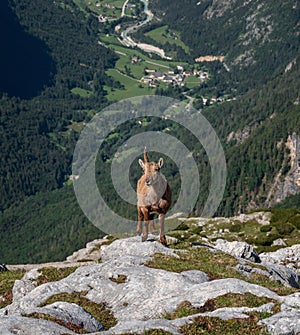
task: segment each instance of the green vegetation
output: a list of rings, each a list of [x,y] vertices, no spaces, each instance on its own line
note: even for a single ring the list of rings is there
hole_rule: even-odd
[[[91,96],[94,93],[90,90],[85,89],[78,87],[76,87],[71,90],[71,91],[73,94],[78,95],[83,98],[87,98]]]
[[[174,31],[169,30],[167,25],[166,27],[166,25],[154,29],[146,33],[145,34],[145,35],[150,37],[151,38],[160,45],[164,45],[164,48],[167,43],[182,47],[185,51],[185,52],[189,53],[189,49],[188,46],[183,43],[179,36],[179,34]],[[171,39],[171,44],[170,42]]]
[[[210,312],[220,308],[229,307],[233,308],[246,306],[250,308],[254,308],[272,302],[275,304],[273,308],[273,312],[279,312],[280,308],[277,302],[271,299],[263,297],[258,297],[249,293],[243,294],[236,294],[230,293],[218,297],[214,299],[207,300],[204,305],[200,307],[196,307],[192,305],[189,301],[184,301],[178,305],[172,313],[169,313],[164,317],[171,320],[195,314],[200,313]]]
[[[40,263],[50,261],[58,261],[63,260],[74,251],[84,247],[86,243],[94,239],[101,238],[104,234],[89,222],[80,209],[77,202],[72,185],[54,191],[37,194],[28,198],[18,206],[13,206],[7,210],[0,214],[0,221],[3,226],[1,241],[1,261],[9,264],[28,263]]]
[[[300,236],[300,231],[298,228],[299,210],[295,209],[272,209],[269,211],[264,211],[258,212],[256,219],[241,221],[237,219],[224,218],[205,220],[205,225],[201,226],[197,225],[199,220],[190,218],[184,221],[176,220],[172,219],[170,223],[166,219],[166,227],[172,227],[168,234],[184,242],[202,242],[202,238],[208,238],[212,241],[221,238],[230,241],[244,241],[256,246],[257,253],[264,252],[276,251],[281,246],[274,246],[273,243],[276,239],[282,238],[288,246],[298,243]],[[262,220],[264,215],[270,212],[270,224],[261,225],[257,220]]]
[[[73,292],[72,294],[64,293],[55,295],[51,297],[40,306],[42,307],[51,304],[58,301],[62,301],[76,304],[85,309],[89,313],[93,316],[107,329],[108,329],[116,325],[117,321],[112,314],[109,308],[106,304],[102,303],[103,304],[97,304],[88,300],[85,296],[87,292]]]
[[[51,267],[47,268],[43,268],[38,271],[41,273],[37,279],[37,285],[40,285],[49,282],[58,281],[68,276],[72,273],[78,268],[76,267],[68,267],[62,268]]]
[[[180,330],[181,334],[186,335],[209,334],[213,335],[230,334],[245,335],[243,334],[263,335],[267,335],[267,333],[263,326],[258,326],[257,323],[259,320],[260,315],[255,314],[251,313],[248,319],[232,319],[224,321],[219,319],[220,318],[201,316],[196,318],[193,323],[181,327]]]
[[[111,76],[116,80],[120,82],[124,87],[124,89],[119,89],[111,88],[104,86],[104,89],[106,89],[108,94],[108,99],[112,101],[118,101],[126,98],[133,97],[141,95],[150,94],[154,94],[155,93],[150,91],[152,90],[148,88],[145,89],[145,85],[142,85],[138,80],[120,72],[119,70],[115,69],[111,69],[107,71],[107,74]]]
[[[247,281],[251,283],[267,287],[272,290],[281,295],[286,295],[297,291],[296,289],[288,288],[282,284],[272,280],[262,275],[255,274],[248,278],[242,275],[234,268],[238,261],[230,255],[219,252],[217,253],[213,252],[206,248],[202,248],[188,247],[186,243],[176,246],[179,247],[183,247],[189,252],[178,252],[179,256],[179,259],[171,256],[156,254],[152,260],[147,263],[147,266],[155,268],[163,269],[168,271],[179,272],[190,270],[199,270],[207,273],[211,280],[230,278],[236,278]]]
[[[152,0],[149,5],[151,10],[157,18],[160,26],[168,26],[169,30],[178,32],[183,43],[189,47],[191,58],[209,55],[225,55],[227,64],[232,70],[226,74],[227,83],[232,89],[243,90],[265,83],[283,71],[287,64],[286,60],[290,58],[294,51],[299,49],[300,44],[295,33],[298,21],[297,12],[291,7],[289,1],[269,4],[256,13],[256,7],[232,5],[228,10],[224,9],[221,16],[218,7],[212,7],[210,1],[202,1],[196,5],[187,0],[180,1],[162,0]],[[255,14],[260,31],[256,37],[250,36],[247,24],[250,13]],[[266,35],[268,23],[274,29]],[[251,50],[251,57],[246,61],[247,53]],[[219,81],[218,87],[224,86]],[[241,60],[236,60],[242,55]],[[256,25],[256,20],[252,23]]]
[[[12,303],[12,297],[13,299],[12,293],[12,289],[15,282],[17,280],[21,279],[25,273],[25,271],[23,270],[17,270],[15,271],[10,271],[0,272],[0,309]]]

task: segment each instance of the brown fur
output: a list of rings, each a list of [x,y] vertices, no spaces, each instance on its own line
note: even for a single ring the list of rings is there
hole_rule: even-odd
[[[158,163],[148,161],[147,151],[145,147],[144,154],[144,161],[139,160],[139,163],[143,169],[144,173],[138,181],[137,186],[138,204],[137,208],[138,212],[138,221],[137,230],[138,234],[142,234],[142,241],[146,240],[148,236],[148,227],[150,223],[150,231],[155,233],[154,222],[154,217],[157,213],[159,218],[160,238],[160,242],[165,245],[167,244],[164,229],[164,218],[171,205],[172,199],[172,194],[171,189],[164,176],[159,172],[163,164],[163,158],[159,159]],[[144,226],[142,230],[143,220],[144,222]]]

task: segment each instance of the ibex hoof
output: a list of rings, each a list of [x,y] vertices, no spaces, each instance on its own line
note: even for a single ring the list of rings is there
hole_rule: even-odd
[[[165,235],[161,236],[160,237],[160,241],[163,246],[168,247],[167,242]]]
[[[142,242],[143,242],[147,241],[147,237],[142,236]]]

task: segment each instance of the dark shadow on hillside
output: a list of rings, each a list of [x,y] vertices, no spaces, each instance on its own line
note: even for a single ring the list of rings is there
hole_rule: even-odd
[[[42,90],[45,85],[49,85],[55,71],[54,61],[50,56],[46,46],[43,42],[25,32],[9,5],[9,0],[2,0],[0,3],[0,41],[1,45],[0,62],[0,73],[1,77],[0,84],[0,92],[6,93],[10,96],[17,96],[21,98],[28,99],[34,97]]]

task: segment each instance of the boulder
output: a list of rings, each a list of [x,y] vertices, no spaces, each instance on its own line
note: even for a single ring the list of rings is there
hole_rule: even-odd
[[[264,266],[268,271],[270,275],[271,279],[280,281],[284,285],[296,288],[300,288],[300,275],[299,275],[292,269],[286,266],[281,265],[277,264],[269,263],[264,262],[263,264]]]
[[[278,250],[274,252],[265,252],[260,254],[259,257],[261,258],[262,262],[266,262],[279,264],[283,264],[292,263],[297,264],[300,260],[300,244],[297,244],[290,247],[283,248]]]
[[[64,302],[59,301],[43,307],[38,307],[34,309],[27,311],[27,315],[34,313],[41,313],[55,318],[62,321],[63,324],[66,324],[70,323],[77,326],[82,327],[83,330],[89,333],[99,331],[105,330],[102,324],[98,321],[81,307],[74,303],[70,303]]]
[[[227,241],[222,239],[218,239],[215,244],[215,248],[218,249],[235,257],[245,259],[256,263],[260,263],[260,258],[252,246],[245,242],[240,242],[236,241],[230,242]]]
[[[54,322],[49,321],[45,320],[26,317],[17,314],[13,314],[8,316],[4,316],[0,318],[0,331],[1,335],[13,335],[17,334],[28,335],[41,335],[45,334],[58,335],[65,334],[72,335],[76,335],[76,333]]]
[[[287,311],[283,311],[272,316],[268,318],[264,319],[259,322],[260,325],[264,325],[267,329],[270,334],[275,335],[295,335],[300,334],[300,311],[298,310],[292,309],[294,310]]]

